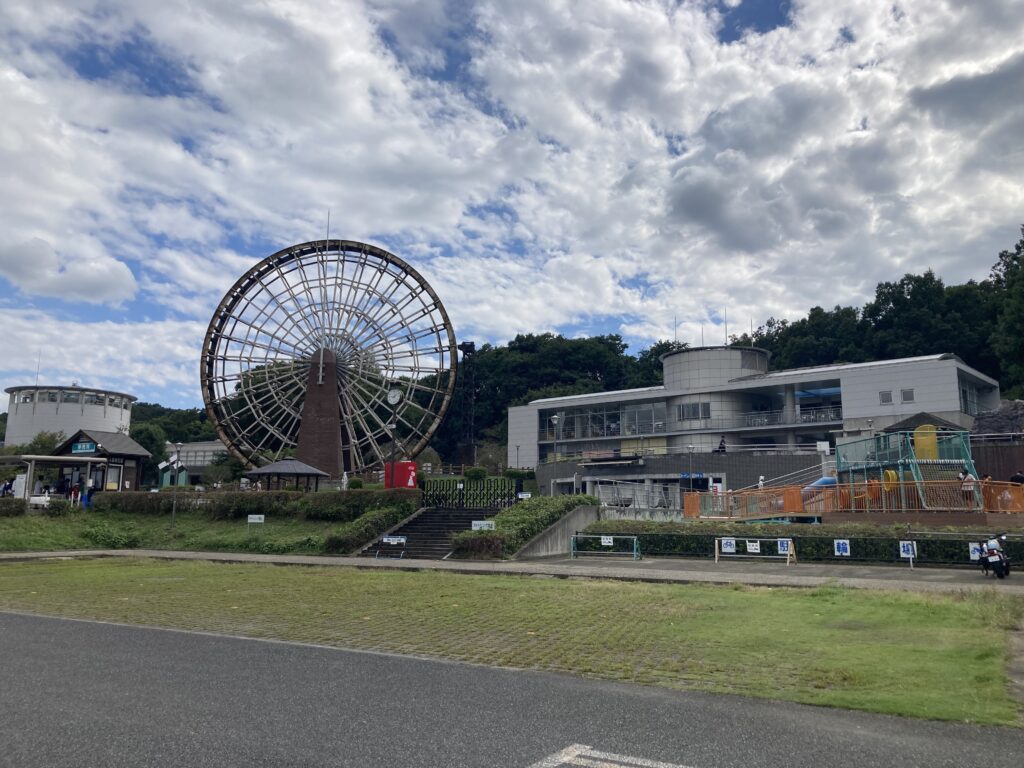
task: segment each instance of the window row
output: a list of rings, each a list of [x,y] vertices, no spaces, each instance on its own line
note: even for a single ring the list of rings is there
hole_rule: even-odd
[[[133,401],[128,398],[98,393],[74,391],[40,391],[38,392],[24,392],[17,395],[17,403],[22,404],[30,404],[34,402],[45,403],[71,403],[89,405],[106,405],[113,408],[129,409]]]

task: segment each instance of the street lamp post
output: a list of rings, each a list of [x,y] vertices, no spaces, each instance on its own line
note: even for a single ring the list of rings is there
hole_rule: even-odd
[[[172,514],[171,529],[174,530],[176,522],[176,506],[178,491],[178,486],[180,479],[180,457],[182,446],[182,442],[176,442],[175,447],[176,451],[172,465],[174,481],[172,495]]]
[[[558,414],[553,414],[550,418],[552,424],[554,428],[553,451],[553,460],[557,460],[557,428],[560,418]]]

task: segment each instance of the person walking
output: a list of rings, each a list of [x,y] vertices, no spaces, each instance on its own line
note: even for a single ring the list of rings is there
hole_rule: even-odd
[[[977,482],[977,478],[971,472],[969,468],[965,466],[958,476],[960,478],[961,488],[965,503],[970,507],[974,507],[975,495],[975,487]]]
[[[1024,485],[1024,470],[1019,470],[1013,475],[1009,478],[1009,482],[1014,483],[1020,485]]]

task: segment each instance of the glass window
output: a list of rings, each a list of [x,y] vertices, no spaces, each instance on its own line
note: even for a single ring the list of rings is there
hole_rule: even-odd
[[[47,402],[57,403],[58,399],[58,393],[54,391],[50,391],[45,393]]]
[[[19,397],[19,403],[32,403],[34,398],[33,393],[22,393]]]
[[[879,401],[881,405],[887,405],[893,403],[892,391],[879,391]]]
[[[914,402],[914,389],[901,389],[901,401],[904,403],[910,403]]]
[[[61,393],[62,397],[61,401],[65,403],[80,403],[80,393],[76,391],[65,391]]]
[[[696,403],[688,403],[678,406],[677,411],[679,420],[690,420],[709,419],[711,414],[711,406],[710,402],[700,402]]]

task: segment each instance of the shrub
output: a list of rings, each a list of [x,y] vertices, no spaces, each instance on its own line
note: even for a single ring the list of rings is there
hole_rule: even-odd
[[[99,522],[85,529],[83,534],[88,541],[98,547],[108,549],[138,548],[140,541],[140,537],[137,531],[130,526],[117,528],[106,522]]]
[[[349,490],[355,490],[362,489],[364,484],[362,478],[353,478],[349,480],[348,487]]]
[[[28,510],[28,505],[25,499],[10,497],[0,498],[0,517],[11,517],[25,515]]]
[[[497,559],[503,557],[505,537],[502,533],[496,531],[463,531],[456,534],[452,537],[452,544],[457,556],[474,559]]]
[[[464,476],[467,481],[478,482],[486,479],[488,474],[486,469],[482,467],[472,467],[465,469]]]
[[[262,514],[268,517],[293,517],[296,512],[292,503],[301,499],[305,494],[300,491],[248,491],[246,492],[224,492],[212,494],[205,499],[204,507],[214,519],[235,519],[244,518],[251,514]]]
[[[455,557],[475,557],[480,552],[487,556],[513,555],[531,539],[578,506],[597,505],[599,500],[589,496],[566,495],[553,497],[535,497],[517,504],[498,513],[493,519],[496,526],[495,531],[473,531],[463,532],[454,537]],[[494,542],[476,541],[493,537],[501,541],[500,555],[490,554],[496,546]]]
[[[528,480],[536,478],[534,470],[508,468],[503,471],[502,475],[507,478],[515,480]]]
[[[397,506],[372,511],[345,525],[325,537],[324,544],[324,551],[333,554],[343,554],[352,552],[367,544],[386,531],[406,518],[410,514],[404,506]]]
[[[713,557],[715,537],[732,536],[738,538],[790,538],[794,540],[797,556],[801,561],[834,562],[866,561],[879,562],[898,562],[899,540],[913,540],[917,542],[918,557],[915,562],[950,565],[970,563],[967,542],[978,542],[992,534],[950,531],[951,535],[940,532],[913,531],[908,525],[878,526],[867,524],[797,525],[692,522],[688,523],[662,523],[650,521],[606,520],[589,525],[585,532],[592,534],[637,535],[643,555]],[[1024,558],[1024,539],[1009,539],[1005,550],[1012,559]],[[849,539],[851,547],[851,557],[835,557],[833,539]],[[601,549],[595,540],[579,540],[578,547],[583,550]]]
[[[170,515],[174,502],[174,492],[151,493],[147,492],[104,492],[93,495],[92,506],[96,512],[115,512],[133,515]],[[177,495],[177,508],[180,512],[196,505],[198,493],[181,491]]]
[[[399,489],[377,490],[357,490],[353,491],[306,494],[291,504],[296,514],[310,520],[321,520],[339,522],[352,522],[371,510],[388,507],[400,507],[406,510],[406,515],[412,514],[420,505],[421,493],[416,490]]]
[[[47,505],[44,509],[45,515],[51,517],[62,517],[69,516],[75,510],[71,503],[67,500],[60,498],[51,497]]]

